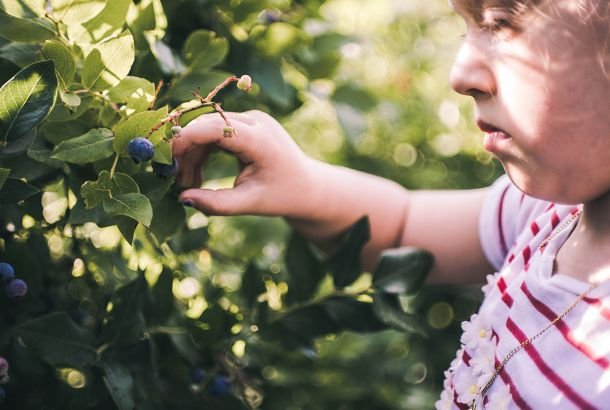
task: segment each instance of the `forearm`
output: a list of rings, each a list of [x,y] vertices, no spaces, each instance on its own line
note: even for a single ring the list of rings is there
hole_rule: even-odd
[[[386,179],[347,168],[327,164],[315,160],[312,169],[313,187],[307,207],[308,211],[302,216],[285,218],[295,230],[306,237],[322,250],[330,254],[337,249],[344,231],[364,215],[368,215],[371,231],[371,239],[364,248],[361,257],[363,268],[369,271],[374,268],[381,250],[399,246],[408,208],[409,196],[408,191],[396,183]]]

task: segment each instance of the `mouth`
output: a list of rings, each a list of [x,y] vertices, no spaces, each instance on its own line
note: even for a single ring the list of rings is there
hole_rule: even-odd
[[[498,153],[506,142],[512,139],[512,136],[507,132],[493,125],[482,120],[478,119],[476,122],[479,128],[485,133],[484,142],[484,146],[487,151],[494,153]]]

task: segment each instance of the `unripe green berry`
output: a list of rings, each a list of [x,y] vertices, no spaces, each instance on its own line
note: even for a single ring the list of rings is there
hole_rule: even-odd
[[[230,126],[225,126],[223,129],[223,136],[229,138],[227,137],[232,137],[234,134],[234,128]]]
[[[173,135],[177,135],[181,133],[182,127],[177,125],[171,127],[171,132]]]
[[[245,91],[249,91],[252,87],[252,80],[250,76],[248,75],[244,75],[242,76],[241,76],[237,83],[237,88],[238,88]]]

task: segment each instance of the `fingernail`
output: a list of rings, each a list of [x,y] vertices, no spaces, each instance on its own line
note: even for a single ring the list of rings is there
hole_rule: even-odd
[[[182,201],[182,205],[189,207],[193,207],[194,205],[193,201],[189,199]]]

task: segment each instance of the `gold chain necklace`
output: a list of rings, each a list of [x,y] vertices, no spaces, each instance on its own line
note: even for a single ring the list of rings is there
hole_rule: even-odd
[[[590,287],[577,297],[577,298],[572,304],[556,317],[545,327],[533,336],[524,341],[510,351],[496,368],[494,373],[490,379],[482,389],[476,394],[480,396],[481,404],[483,401],[487,392],[497,377],[504,368],[506,364],[516,353],[530,344],[538,338],[565,316],[577,305],[594,289],[600,284],[598,283],[593,283]],[[538,248],[538,250],[543,250],[548,244],[548,243],[579,218],[581,212],[580,210],[573,214],[570,218],[543,241]],[[471,401],[470,410],[476,410],[476,397]]]

